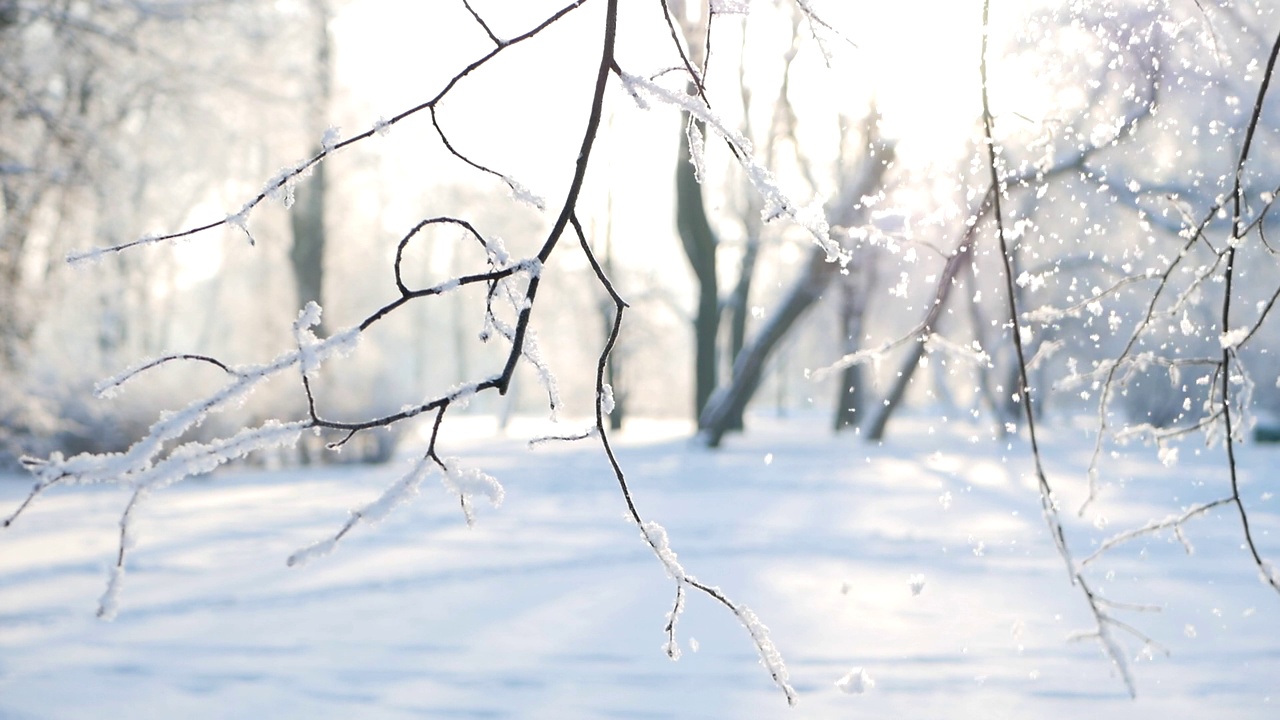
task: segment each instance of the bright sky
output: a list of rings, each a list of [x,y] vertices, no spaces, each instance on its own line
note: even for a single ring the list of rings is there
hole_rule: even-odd
[[[807,29],[793,75],[796,103],[808,128],[834,128],[838,112],[857,122],[873,97],[882,114],[884,134],[898,139],[899,161],[914,165],[953,160],[978,128],[978,58],[981,36],[981,0],[923,0],[906,4],[864,0],[814,1],[814,6],[849,42],[821,30],[821,46]],[[463,82],[441,109],[440,118],[452,140],[472,158],[515,176],[554,204],[568,178],[569,164],[559,160],[576,152],[593,63],[582,59],[594,57],[604,3],[597,0],[572,13],[544,37],[505,53],[511,59]],[[465,64],[493,47],[461,2],[404,3],[393,0],[348,0],[331,26],[337,43],[335,123],[348,135],[364,130],[380,117],[389,117],[434,95]],[[387,185],[414,189],[378,209],[388,230],[399,232],[419,213],[421,187],[473,175],[438,154],[438,142],[424,118],[395,127],[396,143],[388,146],[387,172],[404,174],[405,180]],[[674,114],[639,113],[622,97],[613,119],[631,141],[616,151],[625,154],[627,180],[640,188],[669,183],[674,153]],[[777,72],[788,43],[790,4],[753,0],[747,62],[760,68],[758,96],[767,101],[776,91]],[[620,42],[622,60],[632,72],[649,73],[674,63],[666,30],[654,7],[623,4],[628,15]],[[740,54],[740,17],[719,18],[712,62],[731,71],[712,78],[717,111],[732,117],[739,103],[735,69]],[[473,0],[472,4],[503,38],[522,32],[563,5],[563,0]],[[217,271],[218,244],[204,243],[182,252],[179,286],[197,282]],[[1018,114],[1035,119],[1046,100],[1030,79],[1015,81],[1006,73],[997,98],[1015,98]],[[1027,7],[997,0],[992,12],[996,24]],[[820,162],[835,149],[829,138],[810,151]],[[612,152],[601,145],[597,166]],[[654,147],[637,161],[636,147]]]
[[[822,68],[818,46],[809,39],[802,51],[797,78],[814,77],[814,84],[800,91],[821,94],[830,108],[858,112],[873,94],[885,117],[886,129],[927,154],[964,140],[973,128],[978,105],[977,89],[981,15],[981,0],[926,0],[908,3],[861,0],[814,2],[823,17],[857,46],[853,48],[824,32],[825,45],[832,53],[832,68]],[[487,49],[484,36],[459,3],[404,3],[391,0],[351,0],[333,27],[341,43],[339,82],[351,89],[353,102],[392,111],[414,104],[439,87],[461,59],[474,57]],[[583,54],[582,44],[562,41],[567,37],[597,37],[597,1],[574,13],[580,17],[566,20],[569,30],[525,57],[532,63],[576,62]],[[513,2],[494,1],[472,3],[493,22],[500,35],[517,33],[562,3],[524,0]],[[719,19],[719,63],[736,64],[739,48],[731,26],[741,21],[737,17]],[[783,3],[782,13],[772,3],[754,0],[751,23],[783,25],[791,5]],[[517,84],[506,89],[531,111],[522,121],[537,121],[537,82]],[[750,62],[773,62],[781,48],[762,37]],[[660,24],[640,28],[655,39],[660,52],[667,53],[669,38]],[[720,94],[733,99],[738,89],[722,86]],[[624,45],[632,58],[639,46],[634,42]],[[623,33],[640,34],[633,23]],[[997,2],[993,14],[1009,2]]]

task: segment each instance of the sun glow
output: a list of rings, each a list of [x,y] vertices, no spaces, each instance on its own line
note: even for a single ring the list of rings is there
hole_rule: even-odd
[[[874,103],[881,115],[881,131],[897,141],[897,156],[907,163],[947,162],[968,151],[981,129],[981,77],[979,69],[983,31],[981,0],[940,0],[906,3],[859,1],[826,5],[829,23],[846,35],[855,48],[831,42],[832,70],[848,90],[841,104]],[[988,64],[989,90],[997,123],[1039,124],[1052,105],[1053,91],[1033,75],[1006,59],[1005,51],[1025,13],[1034,8],[1034,2],[1016,7],[992,7]],[[830,85],[830,76],[820,72],[807,75]]]

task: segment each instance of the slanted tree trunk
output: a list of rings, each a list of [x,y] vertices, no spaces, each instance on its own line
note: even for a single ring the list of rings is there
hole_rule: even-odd
[[[920,332],[908,355],[903,361],[892,386],[868,428],[867,439],[874,442],[882,440],[890,419],[901,403],[925,351],[925,339],[934,332],[960,271],[972,263],[975,232],[979,224],[975,222],[966,231],[956,252],[948,259],[937,285],[937,290]]]
[[[841,265],[828,261],[826,252],[815,246],[811,250],[803,272],[792,284],[781,304],[766,321],[758,333],[736,358],[731,383],[714,394],[699,418],[700,436],[708,447],[718,447],[725,433],[731,429],[735,420],[740,421],[747,405],[760,383],[767,360],[778,344],[811,306],[818,301],[833,278],[840,273]],[[881,187],[894,153],[892,144],[881,141],[876,130],[876,113],[872,110],[863,126],[868,150],[857,176],[842,183],[839,195],[827,212],[833,226],[851,226],[865,220],[867,208],[860,200]]]
[[[747,404],[759,386],[768,357],[791,328],[822,295],[830,281],[840,270],[839,264],[828,261],[826,251],[815,246],[810,251],[804,272],[793,282],[782,303],[769,318],[749,345],[739,355],[734,365],[733,382],[713,395],[700,418],[701,438],[708,447],[718,447],[725,433],[729,431],[733,419],[742,417]]]

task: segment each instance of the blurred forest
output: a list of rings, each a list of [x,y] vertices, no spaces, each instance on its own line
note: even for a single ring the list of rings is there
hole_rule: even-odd
[[[464,152],[558,203],[567,183],[589,66],[571,49],[594,32],[590,4],[549,29],[545,41],[464,80],[437,112],[334,154],[247,222],[69,267],[68,254],[223,220],[282,170],[433,95],[487,48],[486,30],[511,37],[560,8],[559,3],[454,2],[412,9],[381,0],[0,0],[0,457],[126,449],[158,416],[221,382],[217,370],[180,364],[156,369],[111,400],[94,397],[94,382],[170,352],[217,356],[230,363],[259,362],[291,347],[290,326],[309,300],[325,309],[319,335],[354,324],[392,296],[397,242],[422,217],[462,215],[521,258],[535,248],[554,218],[510,199],[514,188],[461,162],[430,128],[437,121]],[[750,423],[745,412],[829,412],[833,430],[879,439],[902,406],[981,422],[995,437],[1020,427],[1017,372],[999,250],[993,243],[980,92],[978,3],[922,18],[861,3],[756,2],[668,2],[691,62],[703,70],[709,108],[746,139],[790,196],[824,219],[848,256],[838,264],[755,191],[732,148],[670,106],[647,111],[612,87],[578,211],[595,254],[632,310],[608,367],[617,424],[627,415],[697,419],[709,444]],[[1268,211],[1280,186],[1279,107],[1266,101],[1241,183],[1244,212],[1230,213],[1236,164],[1276,24],[1276,2],[993,3],[990,90],[1006,223],[1037,412],[1048,419],[1097,418],[1103,432],[1151,437],[1198,428],[1214,413],[1221,350],[1232,350],[1231,380],[1251,417],[1280,417],[1280,334],[1265,319],[1280,285]],[[325,411],[337,415],[385,414],[500,367],[506,351],[481,342],[483,291],[465,289],[391,317],[368,332],[359,353],[326,366]],[[533,323],[571,418],[594,412],[596,359],[612,323],[613,304],[595,287],[586,253],[567,246],[554,258]],[[426,286],[464,273],[485,259],[456,226],[426,227],[403,261],[411,283]],[[618,52],[626,67],[659,80],[682,59],[652,38],[669,38],[660,14],[625,7]],[[306,409],[294,386],[280,382],[194,431],[204,437]],[[532,368],[521,368],[507,396],[477,395],[468,412],[546,413],[546,397]],[[1235,247],[1234,320],[1223,326],[1224,248]],[[394,443],[395,432],[356,455],[383,460]],[[1231,228],[1237,216],[1254,232],[1244,243]]]

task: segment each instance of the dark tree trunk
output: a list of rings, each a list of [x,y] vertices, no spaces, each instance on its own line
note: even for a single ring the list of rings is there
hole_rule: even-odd
[[[295,187],[295,201],[291,209],[290,220],[293,239],[290,256],[299,308],[312,301],[323,306],[324,257],[326,244],[325,212],[326,208],[326,163],[317,163],[310,178]],[[332,92],[332,40],[328,26],[332,14],[327,0],[311,0],[315,46],[313,86],[309,89],[308,105],[309,123],[313,133],[323,133],[328,126],[328,115]],[[322,149],[314,146],[311,153],[318,154]],[[317,333],[323,335],[323,327],[316,328]]]
[[[975,222],[966,232],[957,251],[949,258],[938,282],[935,297],[923,323],[919,334],[908,355],[903,361],[894,383],[868,429],[867,436],[868,441],[878,441],[883,439],[889,420],[901,404],[915,372],[925,351],[924,339],[936,330],[937,324],[961,269],[972,263],[975,231],[979,224]]]
[[[295,201],[289,213],[293,240],[289,255],[294,278],[299,308],[312,301],[323,306],[324,256],[326,241],[325,217],[326,189],[325,163],[319,163],[309,179],[298,185],[295,191]],[[318,334],[324,335],[321,329],[317,328]]]
[[[749,346],[740,353],[734,366],[733,383],[715,393],[699,420],[702,439],[708,447],[718,447],[734,418],[741,418],[747,404],[758,387],[768,358],[796,321],[821,298],[823,291],[840,269],[839,263],[829,262],[825,251],[815,245],[811,250],[803,274],[794,281],[781,305],[766,322]]]
[[[717,238],[707,219],[701,187],[690,159],[688,133],[682,129],[676,176],[676,213],[677,227],[686,256],[694,273],[698,293],[696,314],[694,320],[695,348],[695,370],[694,411],[695,417],[701,413],[717,384],[717,340],[719,329],[719,294],[716,265]]]
[[[793,283],[780,306],[766,321],[756,336],[744,348],[735,359],[732,382],[712,396],[698,419],[702,439],[710,447],[718,447],[725,433],[741,422],[747,405],[760,383],[767,359],[798,320],[821,296],[831,281],[844,268],[838,263],[829,261],[825,251],[814,245],[802,274]],[[884,176],[893,159],[893,147],[878,137],[874,110],[866,120],[864,134],[868,150],[857,175],[842,182],[840,194],[827,210],[832,226],[852,226],[865,220],[867,209],[861,199],[872,194],[883,184]]]
[[[759,248],[759,231],[758,212],[754,208],[747,211],[754,214],[748,221],[747,226],[749,235],[742,260],[738,278],[734,291],[727,304],[730,326],[728,353],[733,362],[736,374],[736,362],[743,350],[746,340],[747,320],[749,316],[749,303],[750,291]],[[736,432],[743,430],[744,422],[741,411],[736,416],[728,419],[728,430]]]
[[[860,348],[863,331],[863,321],[869,287],[873,279],[869,264],[866,270],[861,267],[850,267],[848,275],[841,278],[838,287],[840,299],[840,329],[843,339],[843,353],[854,353]],[[835,432],[857,428],[866,414],[865,410],[868,394],[866,389],[862,367],[856,364],[842,369],[838,383],[833,428]]]

